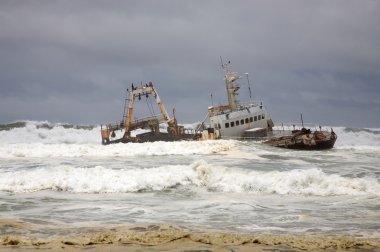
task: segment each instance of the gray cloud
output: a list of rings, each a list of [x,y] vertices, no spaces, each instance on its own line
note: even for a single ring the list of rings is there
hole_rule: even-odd
[[[213,93],[214,103],[225,103],[226,99],[219,56],[232,61],[233,69],[242,73],[249,72],[255,100],[264,100],[275,123],[297,120],[300,112],[304,113],[306,120],[323,124],[365,127],[380,127],[380,17],[380,2],[375,0],[354,0],[312,1],[291,0],[285,1],[266,0],[256,1],[83,1],[0,1],[0,122],[20,119],[45,120],[79,123],[97,123],[121,119],[126,88],[132,83],[154,81],[169,111],[175,105],[180,122],[193,122],[202,119],[211,103],[209,94]],[[249,100],[245,76],[242,77],[241,100]]]

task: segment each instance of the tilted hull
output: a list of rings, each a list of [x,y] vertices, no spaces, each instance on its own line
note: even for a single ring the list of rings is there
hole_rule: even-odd
[[[251,91],[249,84],[248,73],[246,73],[250,97],[250,104],[243,104],[237,99],[240,88],[240,84],[236,83],[242,78],[235,72],[230,71],[228,67],[230,63],[226,64],[222,63],[222,67],[225,73],[224,79],[226,87],[228,102],[227,104],[216,106],[212,106],[208,108],[208,115],[210,123],[209,128],[215,132],[214,137],[221,139],[241,139],[254,138],[266,136],[273,126],[273,122],[269,117],[265,108],[262,102],[258,102],[254,103],[252,100]]]
[[[222,113],[216,115],[210,116],[210,123],[211,127],[215,129],[218,133],[218,138],[223,139],[243,139],[259,137],[266,136],[268,131],[271,126],[272,122],[268,117],[267,112],[263,105],[256,105],[252,104],[240,109],[235,111]]]
[[[190,134],[174,135],[164,132],[155,133],[153,132],[147,132],[145,133],[139,134],[134,137],[115,139],[117,140],[111,140],[103,142],[103,144],[108,145],[106,144],[125,143],[137,143],[150,142],[163,141],[167,142],[178,141],[189,141],[196,140],[200,138],[200,134]]]

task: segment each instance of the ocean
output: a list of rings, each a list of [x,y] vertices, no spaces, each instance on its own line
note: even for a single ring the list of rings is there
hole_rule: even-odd
[[[105,146],[101,145],[100,126],[81,126],[37,121],[25,121],[0,125],[0,222],[15,223],[20,225],[0,225],[0,234],[5,235],[38,236],[45,237],[64,234],[70,231],[124,224],[172,224],[200,231],[296,235],[300,234],[323,235],[339,235],[380,239],[380,129],[371,128],[363,129],[343,127],[333,127],[338,137],[334,149],[322,151],[299,151],[276,148],[252,141],[223,140],[191,142],[165,142],[116,144]]]

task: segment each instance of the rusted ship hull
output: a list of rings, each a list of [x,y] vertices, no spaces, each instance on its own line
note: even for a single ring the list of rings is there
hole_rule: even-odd
[[[264,144],[270,145],[275,147],[291,149],[304,150],[324,150],[333,148],[337,138],[337,135],[333,131],[329,132],[325,131],[316,131],[312,132],[309,130],[304,130],[302,131],[292,132],[291,134],[287,135],[278,136],[272,137],[265,141],[264,140]]]
[[[113,140],[109,140],[108,138],[103,138],[102,144],[106,145],[110,144],[121,143],[137,143],[150,142],[163,141],[168,142],[186,140],[190,141],[199,139],[201,135],[197,134],[194,134],[172,135],[168,133],[163,132],[157,133],[148,132],[146,133],[140,134],[135,137],[122,138]]]

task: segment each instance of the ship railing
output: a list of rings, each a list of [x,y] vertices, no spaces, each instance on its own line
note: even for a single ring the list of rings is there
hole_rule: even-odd
[[[137,123],[135,124],[140,123],[145,121],[158,120],[160,122],[161,122],[166,119],[160,114],[156,114],[158,115],[155,115],[147,117],[136,119],[132,122],[135,123]]]
[[[287,131],[300,130],[303,128],[304,128],[316,131],[330,131],[331,129],[331,128],[324,126],[319,125],[321,124],[309,123],[302,123],[304,124],[298,123],[275,123],[276,126],[273,127],[273,131]]]
[[[123,123],[122,121],[120,122],[113,122],[105,124],[101,124],[101,129],[103,129],[103,128],[107,129],[111,131],[115,130],[119,130],[119,129],[123,128]]]
[[[320,124],[308,123],[301,124],[299,123],[285,123],[287,124],[283,124],[275,126],[274,126],[271,132],[271,136],[277,137],[282,136],[290,135],[291,134],[296,130],[301,130],[304,128],[309,129],[312,131],[323,131],[328,132],[332,131],[332,128],[324,126],[318,125]]]
[[[243,141],[247,140],[262,141],[268,138],[268,136],[230,136],[226,137],[228,136],[223,136],[223,139],[228,140],[232,140]]]
[[[250,107],[256,107],[263,106],[263,102],[261,101],[256,101],[258,102],[241,103],[239,103],[239,107],[241,108]]]
[[[137,119],[132,122],[133,124],[137,124],[145,121],[156,120],[158,120],[161,124],[161,122],[165,121],[165,119],[161,114],[157,114],[149,117],[141,118]],[[111,130],[118,130],[123,128],[124,126],[124,122],[122,121],[118,122],[110,122],[112,123],[101,124],[101,129],[105,128]]]
[[[263,104],[260,100],[260,102],[250,103],[239,103],[238,108],[239,109],[241,109],[250,108],[263,106]],[[220,110],[216,109],[210,110],[209,108],[209,115],[211,116],[215,116],[225,114],[231,112],[231,109],[226,107],[226,109]],[[218,106],[215,106],[215,108],[218,108]]]

